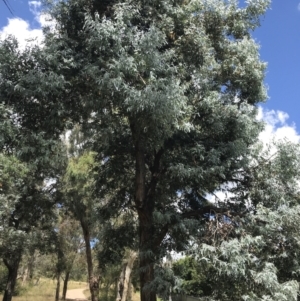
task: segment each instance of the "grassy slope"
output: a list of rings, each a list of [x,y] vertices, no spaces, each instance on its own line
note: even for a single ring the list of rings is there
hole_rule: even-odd
[[[34,285],[30,286],[22,287],[21,288],[20,296],[13,297],[13,301],[54,301],[55,296],[56,284],[56,280],[46,279],[41,279],[38,285]],[[84,293],[88,300],[90,296],[89,289],[87,289],[87,283],[83,282],[79,282],[69,281],[68,285],[68,289],[74,289],[81,288],[85,289]],[[140,301],[140,294],[141,293],[137,292],[132,294],[132,301]],[[109,300],[115,300],[115,293],[113,289],[111,289],[109,295]],[[0,300],[4,297],[0,294]],[[61,284],[61,293],[62,291],[62,282]]]
[[[55,280],[45,279],[41,279],[38,285],[35,286],[21,287],[21,294],[22,295],[13,297],[13,301],[53,301],[55,296],[56,282]],[[69,281],[68,288],[69,289],[86,288],[87,283],[83,282],[79,282]],[[0,295],[0,299],[2,299],[2,295]],[[62,283],[61,285],[61,292],[62,290]]]

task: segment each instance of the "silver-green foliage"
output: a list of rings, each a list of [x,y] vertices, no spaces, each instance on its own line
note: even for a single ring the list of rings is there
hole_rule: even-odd
[[[249,181],[243,188],[243,194],[247,195],[249,213],[236,217],[231,217],[215,231],[221,231],[225,224],[234,224],[235,230],[222,241],[215,241],[211,244],[198,244],[194,251],[200,262],[204,262],[215,269],[214,273],[216,284],[214,291],[215,300],[297,300],[299,275],[299,233],[298,228],[300,215],[299,196],[299,162],[300,150],[299,146],[285,141],[274,145],[268,150],[263,150],[259,147],[254,152],[253,160],[249,166]]]

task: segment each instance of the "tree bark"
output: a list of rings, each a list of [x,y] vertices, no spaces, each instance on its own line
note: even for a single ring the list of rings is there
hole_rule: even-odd
[[[83,234],[85,242],[86,255],[88,271],[89,283],[89,287],[91,295],[91,301],[98,301],[99,289],[99,283],[100,277],[94,275],[94,269],[93,265],[92,252],[90,244],[90,233],[88,225],[84,220],[80,220],[83,232]]]
[[[141,301],[156,301],[156,292],[151,284],[154,279],[154,266],[155,258],[154,260],[155,251],[152,245],[153,239],[153,225],[146,220],[142,217],[139,218],[140,226],[140,250],[139,254],[140,264],[140,275],[141,297]]]
[[[57,276],[57,281],[56,290],[55,297],[55,301],[59,301],[60,289],[60,273],[58,273]]]
[[[155,229],[153,218],[153,215],[155,207],[155,198],[157,185],[162,172],[160,168],[160,162],[164,152],[162,148],[157,152],[155,154],[153,164],[146,168],[145,151],[146,148],[142,131],[138,127],[133,121],[130,125],[135,149],[135,206],[137,210],[139,223],[139,251],[140,273],[141,301],[156,301],[156,289],[153,285],[154,277],[154,265],[156,260],[157,252],[159,246],[164,237],[166,232],[159,229]],[[151,172],[150,181],[146,181],[146,174]]]
[[[127,297],[127,301],[132,301],[133,286],[132,284],[131,277],[130,279],[128,291]]]
[[[31,282],[33,279],[34,268],[35,258],[36,260],[35,256],[36,254],[35,250],[31,250],[29,255],[27,256],[26,257],[26,267],[23,273],[22,278],[22,286],[24,286],[29,278]]]
[[[22,278],[22,285],[23,287],[26,283],[29,271],[28,272],[28,267],[26,267],[23,273]]]
[[[154,271],[155,253],[153,248],[154,236],[155,232],[154,231],[153,214],[155,205],[154,198],[155,190],[157,182],[153,181],[150,188],[146,193],[146,173],[145,150],[145,146],[142,138],[136,128],[135,124],[131,124],[131,127],[133,138],[135,145],[135,158],[136,162],[135,171],[135,204],[137,209],[139,222],[139,251],[141,297],[141,301],[156,301],[156,293],[153,287],[151,287],[151,283],[154,279]],[[152,171],[152,179],[155,172],[154,168]],[[157,167],[157,172],[159,168],[159,161]]]
[[[125,273],[126,265],[128,264],[123,264],[122,267],[118,282],[117,283],[117,294],[116,301],[121,301],[122,299],[123,292],[124,288],[124,283]]]
[[[63,287],[62,300],[66,300],[66,296],[68,283],[70,274],[70,271],[67,271],[65,277]]]
[[[129,258],[125,270],[125,274],[123,288],[123,292],[121,301],[126,301],[130,284],[131,284],[130,279],[130,278],[134,263],[137,257],[137,252],[133,251],[130,251]]]
[[[13,262],[11,263],[4,259],[3,261],[8,270],[8,274],[7,281],[5,289],[3,299],[1,300],[6,301],[11,301],[14,291],[18,274],[18,270],[21,259],[21,253],[20,255],[15,257]]]
[[[131,285],[130,278],[131,274],[134,263],[137,257],[137,252],[130,250],[129,255],[127,259],[127,262],[123,265],[121,273],[119,279],[117,289],[117,296],[116,301],[126,301],[128,296],[129,289],[130,283]]]
[[[28,264],[28,275],[31,281],[32,280],[33,280],[34,269],[36,257],[36,253],[37,254],[34,249],[31,253]]]

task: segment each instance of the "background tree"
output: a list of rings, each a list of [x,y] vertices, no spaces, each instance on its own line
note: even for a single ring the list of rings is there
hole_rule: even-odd
[[[212,233],[206,237],[207,243],[203,243],[204,239],[200,235],[193,249],[201,263],[210,267],[210,277],[215,280],[211,282],[212,293],[209,297],[215,300],[297,300],[298,284],[298,249],[296,245],[298,238],[295,227],[299,220],[299,146],[286,141],[271,146],[270,149],[264,150],[260,147],[254,148],[252,160],[247,173],[249,177],[238,186],[231,187],[231,202],[242,197],[248,201],[248,210],[253,214],[247,214],[235,216],[223,213],[220,217],[213,215],[207,225],[210,230],[205,233]]]
[[[6,301],[10,301],[15,287],[19,266],[23,253],[27,247],[31,246],[36,236],[39,236],[39,231],[43,231],[51,228],[54,217],[53,210],[55,202],[55,180],[59,175],[59,169],[57,164],[63,164],[63,156],[56,156],[55,151],[59,152],[61,147],[60,143],[53,140],[45,139],[44,133],[31,131],[22,124],[22,117],[17,114],[11,106],[1,105],[0,112],[0,130],[1,134],[0,147],[0,163],[1,167],[0,176],[0,190],[1,206],[0,210],[1,220],[1,238],[0,255],[4,263],[8,270],[8,275],[6,287],[3,298]],[[48,180],[52,178],[52,183]]]
[[[76,257],[79,257],[79,252],[83,251],[85,246],[83,240],[81,228],[77,220],[70,218],[65,217],[63,221],[61,221],[60,228],[60,234],[62,238],[61,241],[63,249],[64,255],[65,264],[64,279],[62,295],[62,299],[65,300],[67,291],[68,284],[74,264],[76,261]]]
[[[178,277],[180,281],[179,281],[175,290],[179,291],[176,293],[182,293],[186,295],[198,297],[207,296],[211,296],[212,292],[212,287],[211,289],[212,284],[209,278],[210,272],[209,266],[199,262],[192,257],[185,257],[178,260],[173,263],[172,268],[174,272],[175,277]]]
[[[54,248],[53,253],[57,256],[48,267],[48,269],[52,270],[51,278],[56,278],[57,282],[56,295],[56,299],[60,300],[60,295],[61,279],[63,279],[62,295],[61,299],[65,301],[68,286],[68,282],[70,278],[73,267],[77,257],[81,254],[78,253],[81,252],[85,246],[83,242],[83,238],[81,228],[77,220],[67,215],[64,208],[58,208],[59,214],[58,222],[55,229],[55,233],[53,238]],[[54,261],[55,265],[52,265]]]
[[[97,273],[93,258],[92,250],[93,238],[93,233],[96,227],[95,212],[96,208],[95,199],[93,195],[94,187],[93,169],[95,168],[94,153],[90,152],[86,152],[81,155],[82,156],[70,158],[69,163],[64,178],[63,190],[65,195],[65,200],[64,204],[66,207],[80,223],[85,244],[86,257],[88,270],[89,285],[92,301],[96,301],[98,299],[99,291],[99,285],[100,277]]]

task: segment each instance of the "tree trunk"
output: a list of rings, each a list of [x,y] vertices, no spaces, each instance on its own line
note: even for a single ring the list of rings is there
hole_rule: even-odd
[[[66,296],[68,283],[70,274],[70,271],[67,271],[65,277],[63,287],[62,300],[66,300]]]
[[[122,267],[118,282],[117,283],[116,285],[117,289],[117,294],[116,301],[121,301],[122,299],[123,292],[124,288],[124,283],[125,273],[126,265],[128,264],[123,264]]]
[[[34,266],[34,265],[36,258],[36,253],[34,249],[30,251],[29,255],[26,256],[25,259],[26,257],[25,263],[26,261],[26,267],[23,272],[22,277],[22,286],[24,286],[29,278],[31,282],[33,280]]]
[[[142,132],[137,124],[132,121],[130,125],[135,149],[135,199],[134,199],[138,214],[139,224],[139,249],[140,271],[141,301],[156,301],[156,289],[153,285],[154,277],[154,265],[157,254],[157,249],[161,242],[164,236],[164,231],[156,230],[154,225],[153,216],[155,205],[156,188],[160,177],[160,163],[163,153],[163,149],[160,149],[155,155],[152,166],[146,168],[145,155],[145,145]],[[151,179],[146,183],[146,173],[148,173],[151,172]]]
[[[60,289],[60,273],[58,273],[57,276],[57,283],[56,288],[55,301],[59,301]]]
[[[137,252],[130,250],[127,262],[123,265],[118,284],[118,292],[116,301],[126,301],[127,299],[130,284],[130,278],[133,266],[135,261],[137,257]]]
[[[3,260],[4,263],[8,269],[8,274],[7,281],[5,289],[3,299],[1,300],[6,301],[11,301],[14,291],[16,283],[18,272],[19,265],[21,260],[21,253],[19,256],[15,257],[13,263],[9,263],[7,260]]]
[[[154,254],[148,255],[149,253],[154,251],[149,242],[153,241],[153,236],[148,226],[146,226],[140,219],[140,251],[139,255],[140,263],[140,275],[141,297],[141,301],[156,301],[156,294],[155,290],[151,285],[154,278]]]
[[[88,272],[89,282],[89,287],[91,295],[91,301],[98,301],[99,289],[99,282],[100,278],[94,275],[93,261],[92,258],[92,252],[90,244],[90,235],[89,228],[86,222],[82,220],[81,219],[81,224],[83,232],[85,243]]]
[[[23,273],[22,278],[22,285],[23,287],[26,283],[29,271],[28,272],[28,267],[26,267]]]
[[[127,301],[132,301],[133,286],[131,281],[131,277],[130,279],[128,291],[127,297]]]
[[[156,294],[154,288],[149,286],[154,279],[154,266],[155,258],[153,250],[154,230],[153,219],[153,215],[155,203],[153,197],[155,189],[155,185],[154,181],[151,190],[146,192],[146,174],[145,151],[145,146],[138,130],[136,129],[135,124],[131,124],[131,128],[135,145],[135,158],[136,162],[135,171],[135,204],[138,212],[139,224],[139,248],[140,270],[141,301],[156,301]]]
[[[33,280],[34,269],[36,258],[37,253],[33,250],[30,255],[29,261],[28,264],[28,275],[31,281],[32,280]]]
[[[109,295],[111,283],[109,282],[108,282],[105,287],[105,299],[103,300],[109,300]]]

